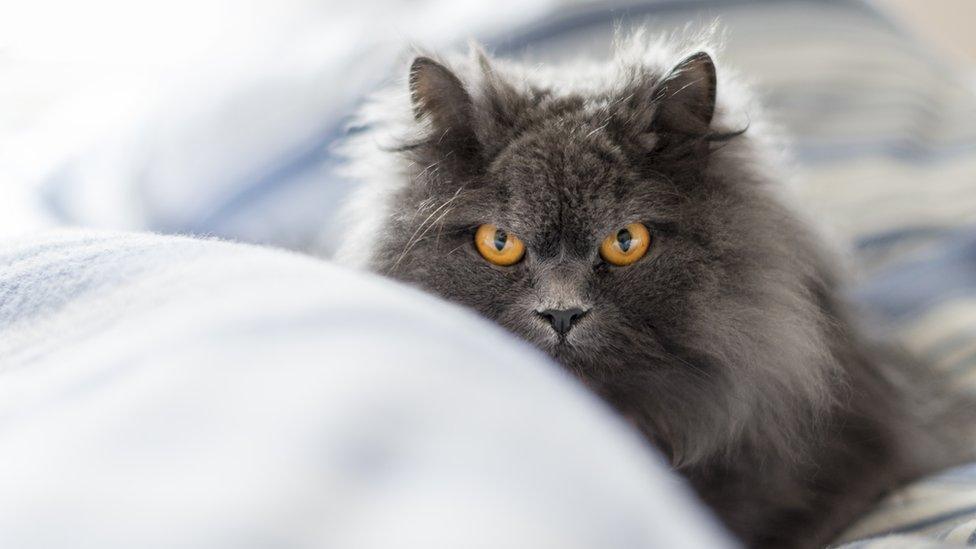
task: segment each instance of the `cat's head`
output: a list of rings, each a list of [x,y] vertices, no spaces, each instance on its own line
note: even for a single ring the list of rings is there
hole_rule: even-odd
[[[833,364],[823,335],[829,322],[820,309],[826,285],[816,242],[769,189],[772,170],[749,133],[732,124],[717,97],[721,84],[709,53],[680,54],[667,69],[635,59],[622,59],[589,76],[566,78],[560,74],[584,69],[572,65],[546,74],[489,61],[483,54],[449,64],[420,56],[411,62],[406,90],[414,136],[385,151],[355,160],[385,165],[387,183],[368,181],[359,198],[361,218],[345,245],[346,253],[363,255],[371,269],[414,284],[473,309],[547,352],[633,421],[680,464],[695,464],[745,444],[765,445],[772,439],[787,453],[799,427],[826,404]]]

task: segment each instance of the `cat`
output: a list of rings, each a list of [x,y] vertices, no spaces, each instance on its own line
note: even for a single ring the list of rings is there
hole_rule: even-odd
[[[670,38],[653,41],[639,35],[618,45],[613,61],[547,68],[494,59],[475,46],[470,55],[442,59],[419,54],[404,72],[407,81],[379,93],[365,108],[346,149],[348,172],[362,184],[350,203],[338,260],[398,279],[470,308],[546,352],[612,406],[660,450],[733,534],[750,547],[816,547],[829,542],[884,492],[916,476],[963,459],[945,416],[951,410],[938,379],[864,334],[842,295],[843,284],[829,246],[780,196],[786,172],[750,95],[730,76],[718,70],[712,45]]]

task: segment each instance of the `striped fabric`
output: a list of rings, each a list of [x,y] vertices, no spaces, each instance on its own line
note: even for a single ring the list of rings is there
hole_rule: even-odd
[[[847,544],[845,548],[860,548],[883,547],[895,540],[914,541],[927,540],[952,545],[976,545],[976,464],[969,464],[934,476],[915,483],[886,498],[875,510],[860,520],[843,535],[839,541],[858,540]]]

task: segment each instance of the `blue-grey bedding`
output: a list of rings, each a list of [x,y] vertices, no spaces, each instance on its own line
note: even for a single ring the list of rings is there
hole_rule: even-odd
[[[976,101],[971,78],[912,39],[868,3],[859,0],[715,1],[564,2],[528,1],[522,11],[481,8],[435,30],[422,23],[447,4],[432,1],[386,15],[416,26],[415,39],[430,47],[445,47],[475,34],[497,52],[546,60],[607,54],[614,27],[646,26],[659,31],[719,18],[726,40],[721,62],[734,66],[753,86],[790,143],[795,177],[784,184],[811,216],[827,226],[839,249],[848,249],[856,283],[851,293],[885,328],[967,386],[976,387]],[[283,50],[282,59],[208,82],[205,98],[185,99],[201,83],[190,80],[154,109],[57,156],[28,182],[51,225],[74,225],[221,237],[300,250],[331,249],[337,232],[332,215],[351,183],[336,175],[332,148],[361,96],[384,80],[402,44],[383,35],[385,26],[323,17],[315,32],[330,32],[345,24],[360,29],[355,56],[337,54],[312,63],[306,50]],[[0,286],[0,369],[9,377],[35,361],[56,365],[70,354],[72,360],[106,338],[136,337],[114,323],[122,320],[99,297],[126,280],[149,276],[145,294],[133,286],[126,298],[137,302],[170,282],[206,302],[205,280],[189,285],[181,263],[197,261],[215,245],[163,239],[99,235],[44,238],[3,248],[4,265],[16,260],[25,272],[41,273],[66,289],[40,304],[30,298],[31,280],[5,274]],[[965,521],[976,509],[976,478],[971,468],[924,481],[897,494],[850,530],[844,540],[913,532],[976,546],[976,524]],[[261,297],[262,288],[241,274],[254,267],[274,286],[273,268],[258,268],[268,252],[252,250],[256,259],[235,264],[241,273],[217,269]],[[200,330],[165,331],[168,342],[209,350],[216,334],[201,323]],[[175,312],[156,317],[139,315],[135,324],[175,322]],[[0,399],[0,427],[11,424],[15,409]],[[90,384],[99,385],[118,373],[92,368]],[[256,336],[274,328],[249,312]],[[153,259],[147,271],[145,254],[171,259],[172,272]],[[241,302],[275,311],[271,299]],[[152,360],[136,353],[117,362]],[[133,353],[156,347],[133,343]],[[83,390],[65,383],[65,395]],[[241,113],[258,120],[242,126]],[[314,287],[304,273],[302,289]],[[290,301],[300,296],[271,293]],[[9,495],[0,504],[15,508]]]

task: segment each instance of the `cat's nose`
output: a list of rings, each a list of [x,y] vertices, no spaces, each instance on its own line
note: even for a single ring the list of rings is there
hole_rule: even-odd
[[[539,315],[549,320],[549,321],[558,334],[563,335],[569,332],[575,322],[579,320],[587,311],[580,308],[570,308],[568,309],[549,309],[537,312]]]

